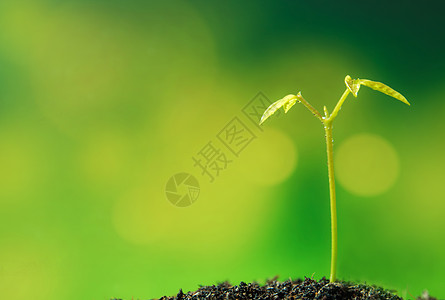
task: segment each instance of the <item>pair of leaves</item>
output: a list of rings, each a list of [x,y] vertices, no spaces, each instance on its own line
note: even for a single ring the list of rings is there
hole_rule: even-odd
[[[282,106],[286,114],[292,106],[296,103],[301,101],[297,98],[302,96],[300,91],[297,96],[292,94],[288,95],[281,99],[275,102],[268,107],[261,118],[259,125],[260,123],[260,125],[268,118],[273,114],[279,109],[280,109]]]
[[[411,105],[404,96],[390,87],[380,82],[373,81],[365,79],[352,79],[348,74],[345,79],[345,83],[350,92],[351,92],[356,98],[361,85],[366,86],[383,93],[392,97],[408,105]]]
[[[393,89],[386,85],[380,82],[373,81],[365,79],[352,79],[348,74],[345,78],[345,82],[346,86],[356,98],[361,85],[366,86],[390,96],[410,106],[410,104],[405,97]],[[273,114],[282,107],[286,114],[295,103],[300,102],[299,98],[301,98],[301,92],[296,95],[290,94],[279,100],[270,105],[266,110],[260,120],[260,125]]]

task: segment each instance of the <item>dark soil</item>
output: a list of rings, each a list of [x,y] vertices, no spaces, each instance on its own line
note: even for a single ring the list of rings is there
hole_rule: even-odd
[[[169,297],[165,296],[158,300],[182,300],[189,299],[198,300],[202,299],[211,300],[228,300],[261,299],[319,299],[323,300],[346,299],[351,299],[358,300],[362,299],[377,300],[383,299],[398,300],[402,298],[388,291],[378,287],[344,282],[329,283],[327,279],[324,278],[318,281],[308,278],[304,280],[289,280],[281,282],[275,280],[268,280],[265,285],[260,285],[256,282],[247,284],[242,282],[237,286],[233,286],[227,282],[221,283],[217,285],[207,286],[202,286],[196,291],[183,293],[182,288],[177,295]],[[417,300],[437,300],[425,294]]]

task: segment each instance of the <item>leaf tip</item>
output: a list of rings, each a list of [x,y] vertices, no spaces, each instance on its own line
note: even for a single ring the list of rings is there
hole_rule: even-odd
[[[410,102],[402,95],[400,93],[401,98],[399,100],[408,105],[409,106],[411,106]]]
[[[263,115],[260,120],[259,125],[261,126],[267,118],[266,116],[266,119],[264,115]]]
[[[360,79],[360,84],[364,85],[373,89],[380,92],[392,97],[410,106],[410,104],[404,96],[395,90],[383,83],[369,80],[365,79],[361,80]]]

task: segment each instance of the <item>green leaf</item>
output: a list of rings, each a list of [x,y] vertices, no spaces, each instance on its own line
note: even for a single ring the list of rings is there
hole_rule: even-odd
[[[410,105],[410,104],[404,96],[390,87],[380,82],[377,82],[365,79],[359,79],[359,84],[364,85],[373,89],[379,91],[396,99],[399,100],[408,105]]]
[[[297,102],[299,102],[298,98],[296,95],[290,94],[279,100],[270,105],[265,111],[261,119],[259,124],[261,125],[264,121],[272,115],[279,109],[280,109],[282,106],[286,114],[292,106]]]
[[[352,79],[348,74],[345,78],[345,83],[350,92],[355,96],[353,97],[357,97],[358,92],[360,88],[360,84],[359,79]]]

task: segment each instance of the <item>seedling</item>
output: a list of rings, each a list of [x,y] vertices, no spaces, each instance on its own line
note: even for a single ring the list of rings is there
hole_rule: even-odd
[[[333,135],[332,137],[333,122],[347,97],[351,92],[356,98],[361,85],[363,85],[386,94],[410,106],[410,104],[405,97],[385,84],[365,79],[352,79],[348,74],[345,78],[346,89],[331,114],[324,105],[324,116],[306,101],[302,96],[300,91],[297,95],[288,95],[269,106],[264,113],[260,121],[260,125],[280,108],[283,107],[286,114],[295,103],[302,103],[314,116],[320,120],[324,127],[326,144],[329,183],[330,199],[331,223],[331,259],[330,282],[335,282],[336,278],[337,260],[337,220],[336,205],[335,182],[334,173],[333,150]]]

